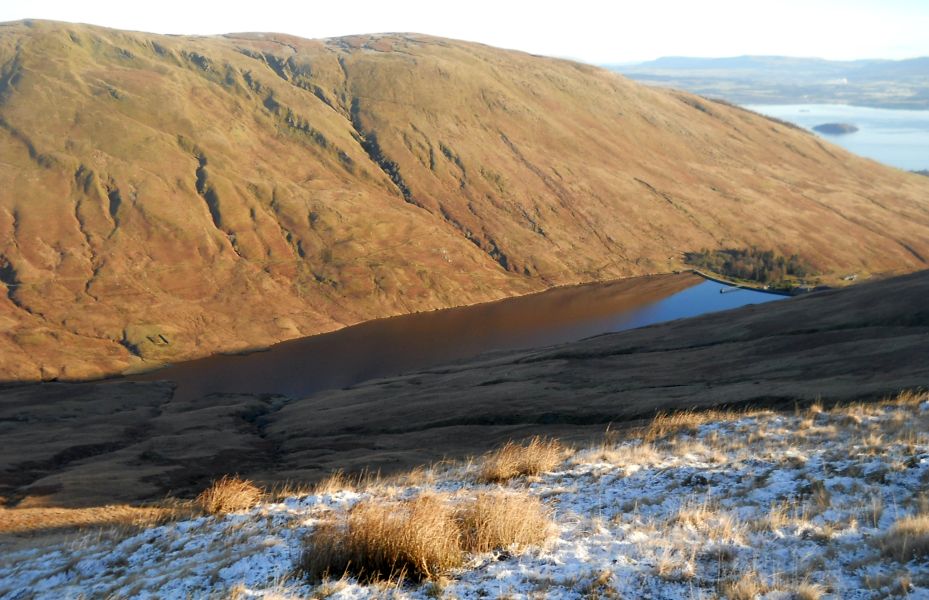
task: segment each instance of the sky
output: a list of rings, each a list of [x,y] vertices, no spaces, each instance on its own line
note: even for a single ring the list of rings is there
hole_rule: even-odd
[[[718,57],[756,54],[818,57],[841,60],[861,58],[906,58],[929,55],[929,0],[539,0],[533,1],[475,0],[453,2],[406,0],[249,1],[159,0],[140,2],[129,0],[0,0],[0,22],[31,18],[77,22],[159,33],[205,35],[249,31],[274,31],[312,38],[379,32],[419,32],[600,64],[642,61],[664,56]]]

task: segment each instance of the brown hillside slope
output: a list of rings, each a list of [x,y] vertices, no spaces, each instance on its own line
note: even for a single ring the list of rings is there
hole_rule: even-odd
[[[556,285],[671,270],[685,251],[708,247],[757,245],[787,253],[799,252],[824,273],[909,271],[924,267],[929,256],[929,181],[849,155],[811,135],[741,110],[672,91],[648,89],[595,67],[419,35],[360,36],[318,41],[268,34],[191,37],[162,36],[48,22],[0,24],[0,379],[76,378],[266,344],[380,316],[482,301]]]
[[[824,403],[875,399],[905,389],[925,387],[929,381],[929,270],[906,276],[612,334],[541,349],[501,352],[298,399],[264,394],[216,394],[189,398],[173,393],[171,382],[54,382],[0,387],[0,504],[19,509],[55,506],[90,506],[163,497],[169,492],[190,498],[223,473],[238,473],[267,482],[311,482],[337,469],[393,471],[448,457],[478,454],[509,439],[544,433],[570,439],[600,438],[608,425],[616,429],[641,422],[662,410],[732,406],[771,405],[788,409],[820,398]]]

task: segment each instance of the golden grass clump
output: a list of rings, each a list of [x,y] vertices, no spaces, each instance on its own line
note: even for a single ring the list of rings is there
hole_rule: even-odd
[[[664,548],[663,552],[658,558],[654,571],[657,576],[663,580],[671,582],[683,582],[692,579],[696,573],[696,545],[687,549],[679,545],[673,545]]]
[[[312,492],[316,494],[331,494],[346,491],[359,491],[375,483],[378,477],[367,472],[350,475],[341,470],[336,470],[312,486]]]
[[[929,401],[929,391],[922,389],[916,389],[914,390],[906,390],[901,392],[895,397],[886,399],[882,402],[885,404],[900,406],[916,407],[925,402]]]
[[[769,587],[762,581],[757,573],[753,571],[745,572],[738,580],[725,583],[722,587],[723,596],[729,600],[753,600],[757,597],[769,591]]]
[[[538,498],[526,494],[482,493],[477,496],[474,501],[467,503],[459,510],[458,519],[461,528],[463,549],[470,552],[485,552],[514,545],[521,547],[540,544],[546,539],[550,525],[549,512]]]
[[[0,534],[20,534],[53,529],[62,531],[97,528],[109,528],[129,534],[136,531],[164,524],[169,522],[192,518],[200,514],[199,509],[190,500],[167,499],[151,505],[137,506],[125,504],[78,508],[44,507],[8,508],[0,507]]]
[[[704,502],[700,504],[688,503],[681,507],[675,516],[670,519],[669,524],[691,529],[702,533],[712,540],[730,542],[741,542],[746,527],[730,513],[721,511],[715,506],[708,502]]]
[[[879,542],[885,555],[902,562],[906,562],[913,559],[929,559],[929,515],[921,514],[899,518]]]
[[[207,514],[222,514],[235,511],[249,509],[256,505],[262,497],[262,490],[252,483],[237,476],[226,475],[215,481],[196,498],[196,502]]]
[[[478,477],[479,481],[486,483],[496,483],[505,482],[523,475],[532,476],[541,474],[555,469],[564,459],[566,452],[565,448],[556,440],[535,436],[525,444],[508,442],[500,448],[488,454],[484,457]]]
[[[595,453],[590,457],[596,460],[603,461],[621,467],[627,467],[633,465],[651,465],[660,461],[662,456],[651,443],[632,443],[609,447],[605,445],[597,448]]]
[[[758,531],[765,531],[776,532],[790,525],[809,524],[809,519],[808,508],[792,500],[788,500],[777,503],[772,503],[768,511],[757,518],[750,525],[751,529]]]
[[[825,587],[819,584],[805,582],[797,585],[794,591],[794,597],[798,600],[820,600],[821,598],[827,591]]]
[[[699,411],[689,410],[667,413],[660,413],[656,415],[644,433],[644,441],[652,442],[683,431],[693,433],[702,425],[709,423],[728,421],[771,413],[764,410],[742,411],[709,409]]]
[[[444,495],[428,494],[401,501],[374,499],[362,501],[344,515],[332,518],[320,524],[307,540],[301,566],[303,572],[312,581],[349,574],[362,581],[435,580],[449,570],[462,565],[466,552],[481,552],[513,546],[522,547],[543,542],[550,528],[549,513],[539,500],[524,494],[485,493],[471,500],[456,503]]]
[[[455,509],[443,498],[430,494],[399,502],[376,500],[363,501],[352,508],[344,518],[327,521],[320,525],[309,540],[304,554],[302,566],[308,577],[314,580],[351,573],[363,581],[390,580],[408,578],[419,580],[433,578],[461,564],[463,556],[460,539],[460,531],[455,518]]]

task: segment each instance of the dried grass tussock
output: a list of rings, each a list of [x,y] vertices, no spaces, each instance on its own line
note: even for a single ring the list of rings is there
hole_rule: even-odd
[[[600,461],[609,463],[616,466],[623,467],[635,465],[645,465],[652,464],[660,459],[660,454],[652,444],[643,442],[641,443],[636,443],[616,445],[611,445],[605,444],[595,449],[592,458]]]
[[[250,509],[258,503],[262,496],[262,490],[251,482],[236,476],[226,475],[215,481],[197,497],[196,502],[208,514],[219,514]]]
[[[365,488],[374,484],[377,478],[369,473],[365,473],[354,475],[346,474],[344,471],[338,470],[319,481],[310,488],[312,492],[318,494],[334,493],[341,491],[354,491]]]
[[[556,440],[536,436],[524,444],[508,442],[503,446],[485,456],[481,465],[478,480],[487,483],[498,483],[505,482],[520,476],[536,476],[552,470],[560,464],[567,454],[566,448]]]
[[[796,600],[820,600],[826,592],[826,586],[804,582],[797,585],[793,592]]]
[[[725,598],[729,600],[754,600],[769,590],[769,588],[760,578],[757,572],[751,571],[745,573],[735,581],[725,583],[722,587],[722,591]]]
[[[709,540],[716,543],[742,543],[745,526],[736,516],[720,509],[708,500],[698,503],[688,503],[682,506],[676,515],[669,521],[670,525],[691,529],[704,535]]]
[[[55,533],[106,528],[112,528],[126,533],[158,526],[165,523],[194,517],[200,511],[191,501],[180,501],[171,499],[149,506],[115,505],[84,508],[47,508],[43,507],[10,509],[0,507],[0,534],[27,535],[33,536],[51,532]]]
[[[401,501],[371,499],[360,502],[345,514],[324,520],[308,539],[300,568],[312,582],[348,574],[362,581],[392,581],[433,579],[461,565],[466,554],[511,548],[517,550],[544,542],[551,529],[549,511],[538,499],[523,493],[484,492],[471,499],[457,500],[449,496],[429,493]]]
[[[486,552],[515,546],[518,550],[528,546],[542,544],[549,535],[551,526],[550,511],[537,497],[526,494],[514,493],[485,492],[478,494],[474,500],[464,503],[458,511],[457,518],[462,534],[462,545],[468,552]]]
[[[644,441],[651,442],[669,437],[682,432],[692,433],[703,424],[730,421],[748,417],[755,417],[772,413],[764,410],[744,411],[732,411],[706,410],[704,411],[681,411],[666,413],[658,413],[644,433]]]
[[[409,578],[419,580],[433,578],[461,564],[463,556],[460,530],[455,518],[455,509],[445,498],[434,495],[423,495],[414,499],[400,502],[373,500],[361,502],[340,518],[324,521],[308,540],[302,566],[310,580],[321,580],[326,577],[338,577],[349,572],[363,582]]]
[[[920,514],[903,517],[897,520],[879,543],[885,554],[890,557],[902,562],[913,560],[929,561],[929,514]]]

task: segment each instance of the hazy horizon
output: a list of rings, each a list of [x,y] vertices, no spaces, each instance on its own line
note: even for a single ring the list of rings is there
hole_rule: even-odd
[[[273,11],[257,11],[231,6],[215,8],[206,4],[167,0],[151,5],[128,5],[107,0],[77,3],[60,0],[9,0],[0,7],[0,22],[45,19],[164,34],[211,35],[239,32],[275,32],[310,38],[389,32],[413,32],[478,42],[500,47],[600,64],[638,63],[662,57],[728,58],[748,55],[781,56],[835,60],[882,59],[898,60],[929,55],[929,3],[913,0],[822,0],[811,7],[800,0],[787,0],[769,8],[734,0],[709,0],[699,5],[677,0],[659,0],[646,6],[602,6],[590,0],[534,3],[531,9],[487,0],[474,0],[465,12],[439,8],[433,3],[409,1],[387,5],[369,0],[360,0],[349,12],[330,5],[309,6],[305,3],[278,3]]]

